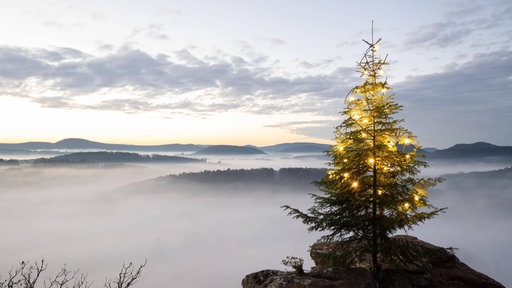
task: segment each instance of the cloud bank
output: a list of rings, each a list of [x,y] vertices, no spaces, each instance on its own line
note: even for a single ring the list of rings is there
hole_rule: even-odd
[[[512,104],[509,93],[512,86],[512,51],[499,51],[491,53],[478,54],[470,61],[457,67],[451,67],[440,73],[411,77],[395,86],[398,101],[405,106],[404,118],[425,136],[437,134],[441,137],[449,137],[453,136],[460,141],[478,141],[474,134],[468,133],[468,129],[478,133],[479,140],[490,141],[497,141],[503,143],[510,143],[511,138],[507,136],[512,133],[512,128],[507,124],[511,118]],[[450,135],[445,135],[449,130]]]
[[[351,67],[341,67],[329,73],[303,76],[279,75],[270,67],[235,56],[221,58],[200,59],[187,50],[181,50],[172,55],[151,55],[140,50],[130,49],[121,49],[106,55],[94,56],[75,49],[66,48],[44,49],[28,49],[17,47],[0,47],[0,78],[3,96],[24,97],[44,107],[107,110],[140,113],[152,111],[171,111],[184,114],[205,114],[229,111],[242,111],[257,114],[292,113],[309,113],[328,117],[336,116],[343,108],[343,99],[349,89],[362,81]],[[468,126],[485,131],[484,135],[511,135],[510,126],[506,124],[512,108],[508,93],[512,85],[512,50],[502,50],[494,52],[477,54],[468,62],[447,67],[439,73],[408,77],[404,81],[392,84],[398,102],[404,105],[406,120],[423,134],[430,134],[429,130],[443,130],[447,122],[457,130]],[[306,130],[284,123],[276,125],[311,134],[319,134],[321,130],[332,131],[334,122],[327,121],[323,124],[308,125]],[[509,136],[504,136],[497,141],[506,142]],[[426,122],[431,125],[419,125]]]
[[[116,110],[135,112],[153,111],[162,109],[218,112],[233,110],[249,111],[254,113],[283,112],[301,112],[314,110],[316,102],[328,102],[348,90],[349,81],[340,79],[354,79],[352,69],[340,69],[328,75],[313,75],[301,77],[289,77],[273,75],[272,69],[264,66],[258,66],[240,57],[232,56],[222,59],[199,59],[187,50],[181,50],[172,55],[151,55],[140,50],[122,49],[103,56],[93,56],[74,49],[58,48],[52,50],[42,49],[27,49],[16,47],[0,47],[0,61],[4,64],[0,71],[4,95],[25,97],[46,107]]]

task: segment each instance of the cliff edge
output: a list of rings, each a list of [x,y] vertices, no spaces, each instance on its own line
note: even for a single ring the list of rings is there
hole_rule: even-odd
[[[377,286],[381,288],[445,288],[449,287],[464,288],[504,288],[504,286],[491,278],[471,268],[459,260],[450,250],[430,244],[411,236],[400,235],[392,237],[398,241],[404,241],[426,249],[425,260],[427,264],[422,268],[407,267],[394,265],[384,265],[382,269],[382,282]],[[274,270],[264,270],[246,275],[242,282],[242,288],[364,288],[377,287],[372,280],[372,275],[368,266],[368,262],[363,260],[354,267],[347,268],[333,267],[325,262],[325,253],[333,246],[328,243],[318,243],[311,246],[310,254],[316,265],[310,272],[300,275],[294,272],[289,272]]]

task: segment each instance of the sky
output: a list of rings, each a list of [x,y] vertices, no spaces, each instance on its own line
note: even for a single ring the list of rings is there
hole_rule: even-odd
[[[399,115],[424,147],[447,148],[455,144],[483,141],[499,145],[512,145],[512,47],[512,0],[466,1],[397,1],[281,0],[215,1],[197,0],[187,1],[155,0],[138,1],[54,0],[20,0],[0,2],[0,138],[1,143],[36,141],[55,142],[65,138],[83,138],[99,142],[141,144],[194,143],[199,144],[269,145],[286,142],[332,142],[334,128],[342,122],[343,99],[350,89],[362,82],[355,65],[367,48],[362,39],[371,40],[374,20],[374,39],[383,38],[379,51],[390,63],[386,73],[396,101],[404,107]]]

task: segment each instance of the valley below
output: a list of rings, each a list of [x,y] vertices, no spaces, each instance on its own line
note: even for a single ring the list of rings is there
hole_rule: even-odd
[[[313,204],[309,193],[321,193],[311,183],[325,171],[327,159],[318,153],[269,153],[255,155],[209,155],[205,161],[181,163],[118,163],[114,165],[91,163],[84,165],[35,165],[26,163],[0,166],[0,226],[2,230],[0,275],[6,275],[11,267],[22,261],[47,260],[49,272],[58,270],[64,263],[71,269],[79,268],[100,287],[105,278],[115,275],[124,262],[143,263],[149,261],[137,287],[240,287],[240,281],[246,274],[263,269],[285,269],[281,262],[287,255],[304,258],[306,270],[313,265],[308,253],[309,248],[321,235],[308,232],[306,226],[286,215],[281,206],[285,204],[305,210]],[[448,211],[407,233],[442,247],[455,247],[457,256],[473,268],[492,277],[506,286],[512,286],[512,279],[508,272],[510,268],[512,234],[510,230],[512,221],[512,162],[491,160],[431,160],[431,166],[423,172],[429,176],[442,175],[446,180],[430,192],[431,203],[439,207],[448,207]],[[179,155],[193,158],[192,154]]]

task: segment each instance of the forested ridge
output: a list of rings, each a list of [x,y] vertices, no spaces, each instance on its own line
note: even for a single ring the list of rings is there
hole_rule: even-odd
[[[27,160],[18,160],[14,159],[6,160],[0,159],[0,164],[7,165],[16,165],[21,163],[38,164],[36,165],[47,164],[82,164],[105,163],[132,163],[149,162],[156,163],[171,162],[175,163],[196,162],[205,162],[205,159],[189,158],[188,157],[152,154],[148,155],[129,152],[120,152],[99,151],[95,152],[78,152],[50,157],[44,157]]]
[[[325,174],[328,169],[322,168],[283,168],[276,170],[272,168],[258,168],[256,169],[238,169],[216,170],[197,172],[189,172],[176,175],[169,175],[169,179],[192,181],[199,183],[221,184],[232,183],[261,184],[277,184],[296,185],[298,186],[311,184],[314,181],[321,179]]]

